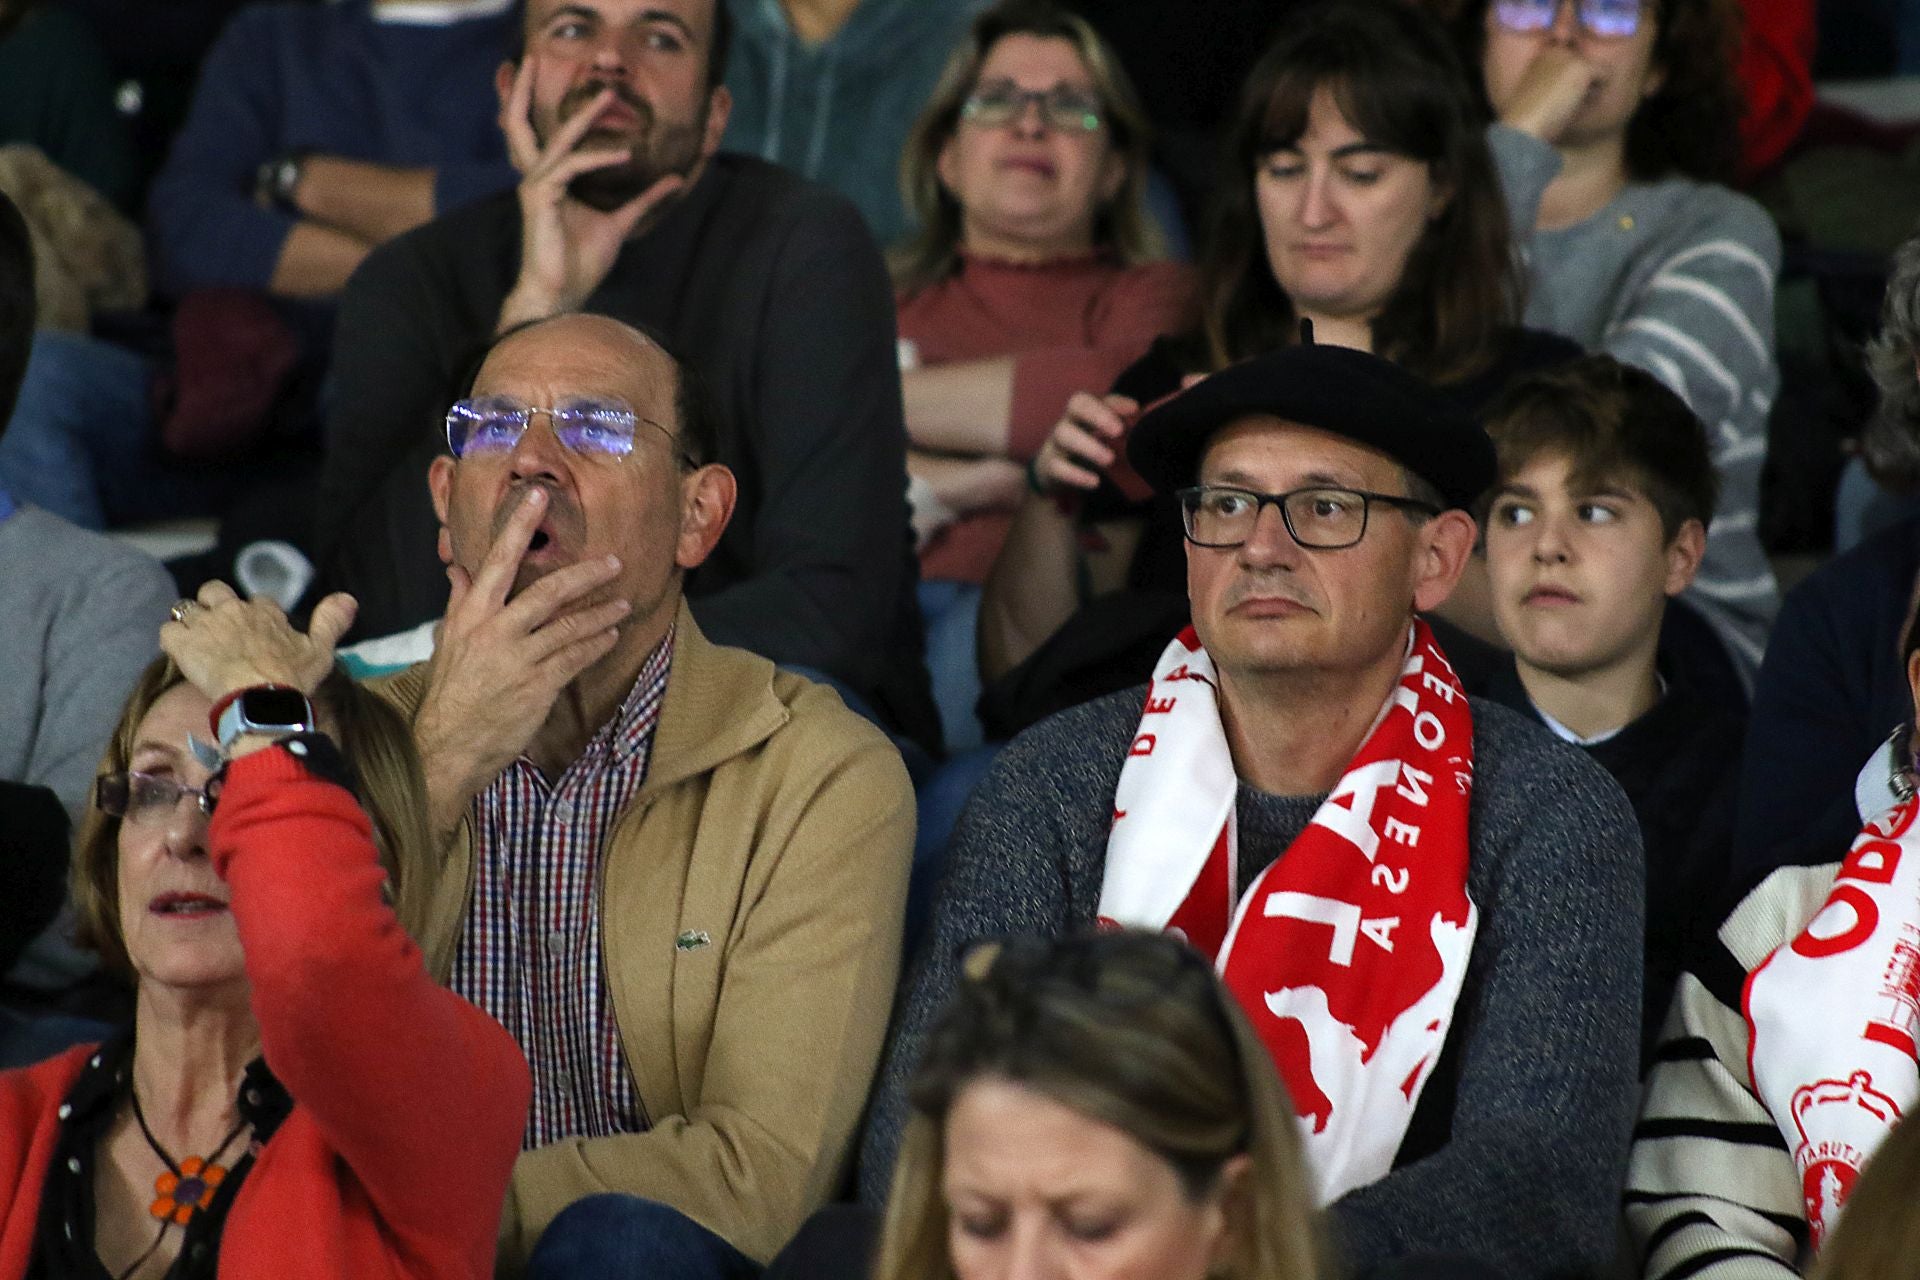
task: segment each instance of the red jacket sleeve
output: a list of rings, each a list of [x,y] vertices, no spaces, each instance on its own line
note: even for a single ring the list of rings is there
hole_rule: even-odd
[[[1816,43],[1813,0],[1743,0],[1745,27],[1738,72],[1745,99],[1745,111],[1741,122],[1742,174],[1749,179],[1775,163],[1798,137],[1815,101],[1811,68]]]
[[[369,820],[348,791],[309,772],[286,748],[276,746],[233,762],[209,830],[213,864],[229,885],[266,1061],[300,1106],[305,1108],[389,1222],[424,1234],[492,1238],[522,1136],[530,1094],[529,1070],[512,1038],[492,1019],[430,978],[419,950],[387,903]]]

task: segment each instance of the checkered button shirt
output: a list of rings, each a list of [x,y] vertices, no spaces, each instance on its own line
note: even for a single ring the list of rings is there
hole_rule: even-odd
[[[450,987],[499,1021],[519,1044],[531,1068],[534,1091],[522,1148],[530,1150],[567,1137],[590,1138],[645,1131],[649,1123],[623,1052],[606,980],[599,909],[601,857],[607,835],[644,780],[666,686],[674,635],[671,629],[652,653],[618,712],[552,784],[524,754],[473,802],[475,884],[450,976]]]

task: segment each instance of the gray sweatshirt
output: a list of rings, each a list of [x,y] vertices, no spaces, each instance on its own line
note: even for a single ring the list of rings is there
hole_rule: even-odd
[[[1393,1172],[1337,1201],[1330,1212],[1338,1242],[1356,1269],[1402,1255],[1447,1252],[1480,1258],[1510,1277],[1585,1274],[1610,1260],[1636,1096],[1643,890],[1640,834],[1631,808],[1612,780],[1583,754],[1504,708],[1473,698],[1476,785],[1470,808],[1469,890],[1481,915],[1447,1047],[1422,1097]],[[929,1030],[956,983],[959,957],[971,940],[1015,934],[1064,935],[1093,925],[1115,786],[1141,714],[1144,688],[1108,696],[1053,716],[1017,738],[997,759],[955,828],[931,932],[897,1014],[865,1138],[860,1171],[862,1199],[882,1202],[907,1114],[905,1088]],[[1279,855],[1307,823],[1323,797],[1268,797],[1243,786],[1239,804],[1244,855],[1256,867]]]
[[[1580,224],[1552,231],[1534,231],[1541,197],[1562,166],[1556,148],[1522,131],[1494,124],[1488,136],[1529,277],[1525,325],[1555,332],[1655,374],[1687,402],[1705,425],[1721,488],[1702,566],[1686,597],[1715,627],[1749,686],[1754,678],[1778,602],[1778,588],[1758,536],[1759,481],[1767,449],[1767,420],[1780,379],[1774,344],[1773,296],[1781,255],[1779,235],[1770,217],[1756,202],[1725,187],[1677,178],[1631,183],[1612,201]]]
[[[0,523],[0,672],[0,779],[49,788],[77,823],[85,810],[95,770],[137,674],[158,652],[157,633],[177,592],[167,571],[149,556],[35,508],[23,507]],[[78,961],[56,939],[44,938],[25,956],[12,977],[51,986],[72,976]],[[0,837],[0,884],[9,876],[3,860],[17,853]]]

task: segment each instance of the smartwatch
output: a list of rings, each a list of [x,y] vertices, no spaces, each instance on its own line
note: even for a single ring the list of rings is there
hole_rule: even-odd
[[[299,182],[304,155],[300,153],[290,153],[269,160],[260,165],[256,173],[254,193],[256,202],[267,207],[278,207],[290,211],[296,211],[295,193]]]
[[[215,705],[210,715],[217,743],[223,752],[229,750],[239,737],[252,733],[286,735],[315,732],[315,721],[311,703],[299,689],[286,685],[269,684],[245,688],[228,695]]]

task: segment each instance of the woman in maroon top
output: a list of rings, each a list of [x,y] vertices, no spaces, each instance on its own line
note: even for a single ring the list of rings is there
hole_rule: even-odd
[[[140,677],[113,737],[75,860],[74,895],[84,938],[135,985],[135,1022],[127,1033],[0,1077],[0,1280],[233,1280],[252,1277],[473,1278],[491,1276],[501,1206],[524,1126],[530,1081],[516,1045],[496,1022],[432,981],[400,918],[419,889],[395,878],[426,849],[424,790],[407,726],[394,711],[331,664],[332,641],[352,617],[341,596],[320,605],[313,637],[292,635],[271,605],[249,605],[215,582],[161,631],[167,653]],[[229,716],[215,760],[210,714],[242,690],[239,706],[259,727]]]
[[[1147,124],[1134,92],[1111,54],[1083,20],[1040,0],[1014,0],[983,13],[954,55],[911,136],[903,160],[903,184],[921,230],[893,255],[915,520],[922,544],[923,605],[929,618],[929,657],[950,749],[978,744],[971,706],[979,693],[971,640],[979,589],[1028,482],[1025,469],[1074,389],[1104,384],[1144,352],[1155,336],[1181,324],[1191,289],[1185,269],[1159,260],[1160,238],[1145,211]]]
[[[1024,502],[986,587],[979,633],[991,724],[1007,734],[1067,704],[1143,681],[1166,641],[1185,621],[1185,574],[1178,515],[1168,494],[1147,508],[1145,490],[1122,463],[1124,434],[1145,406],[1226,365],[1300,341],[1303,321],[1311,321],[1315,341],[1371,351],[1413,371],[1472,411],[1517,374],[1574,357],[1576,344],[1518,327],[1521,281],[1511,257],[1507,218],[1471,80],[1438,21],[1398,0],[1333,0],[1291,11],[1243,90],[1199,267],[1197,322],[1159,344],[1118,378],[1078,388],[1035,457],[1036,496]]]

